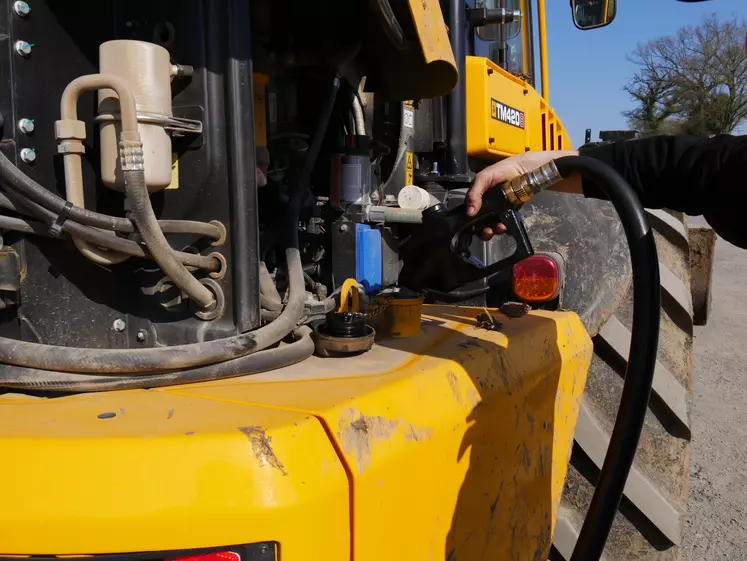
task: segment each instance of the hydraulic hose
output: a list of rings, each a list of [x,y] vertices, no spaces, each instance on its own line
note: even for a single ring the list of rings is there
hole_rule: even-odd
[[[128,84],[122,78],[112,75],[96,74],[78,77],[68,84],[61,97],[61,122],[78,122],[77,105],[80,95],[87,91],[109,88],[116,92],[119,102],[122,118],[122,132],[138,133],[137,110],[134,96]],[[81,154],[84,148],[80,138],[72,139],[60,139],[60,148],[71,148],[62,150],[67,200],[74,205],[85,208]],[[116,252],[90,245],[84,240],[74,235],[73,243],[84,256],[95,263],[107,266],[119,263],[130,257],[128,254]]]
[[[352,105],[355,125],[356,131],[356,135],[361,136],[367,135],[365,124],[365,117],[361,101],[358,96],[354,90],[352,98]]]
[[[171,372],[144,376],[111,376],[49,371],[24,368],[13,366],[4,366],[0,371],[0,386],[8,388],[57,392],[96,392],[159,387],[208,381],[255,374],[292,365],[304,360],[314,353],[314,343],[311,337],[311,329],[302,325],[293,332],[295,342],[216,364]]]
[[[600,559],[617,511],[636,452],[648,406],[657,353],[660,316],[660,283],[657,250],[643,207],[632,189],[619,174],[605,164],[588,157],[572,156],[558,159],[555,163],[561,176],[567,178],[577,173],[593,181],[604,193],[617,211],[627,238],[631,259],[633,282],[633,313],[631,343],[622,395],[613,431],[592,500],[570,561],[590,561]]]
[[[99,229],[83,225],[71,220],[67,220],[61,226],[61,231],[71,235],[75,235],[98,246],[109,248],[133,256],[143,258],[151,258],[150,254],[139,244],[133,241],[110,235]],[[29,208],[27,212],[38,217],[48,224],[47,231],[49,235],[51,225],[57,221],[57,215],[32,201],[22,198],[15,194],[10,196],[18,199],[16,203],[6,197],[0,197],[0,206],[5,206],[5,201],[17,211],[23,211],[24,207]],[[177,259],[185,265],[212,272],[220,271],[221,263],[213,257],[175,251]]]
[[[276,312],[282,309],[282,301],[274,282],[264,262],[260,262],[259,271],[260,297],[261,307],[266,310],[273,312]]]
[[[407,152],[407,148],[411,135],[403,125],[401,124],[395,160],[388,178],[383,184],[381,188],[384,193],[391,184],[395,176],[395,172],[402,163]]]
[[[142,165],[142,146],[139,134],[135,133],[131,139],[133,153],[132,157],[133,167],[138,165],[136,161],[140,158],[139,169],[127,169],[126,156],[122,156],[122,164],[126,193],[131,206],[131,215],[148,250],[165,275],[169,277],[174,284],[183,291],[203,309],[216,305],[216,296],[194,276],[187,269],[179,260],[174,249],[170,246],[158,224],[150,199],[145,180],[145,175]],[[123,145],[127,133],[122,132]],[[122,148],[123,154],[128,148]],[[139,156],[135,153],[139,151]]]
[[[60,128],[74,128],[81,123],[77,120],[77,102],[82,92],[110,88],[116,93],[121,113],[120,162],[124,178],[126,195],[131,206],[132,217],[149,251],[158,265],[174,284],[203,309],[216,305],[216,296],[186,269],[168,243],[153,210],[145,179],[143,148],[138,128],[137,111],[135,98],[128,84],[118,76],[102,74],[77,77],[64,90],[61,101],[61,120],[58,124]],[[66,131],[63,136],[58,135],[61,151],[65,160],[65,175],[68,201],[84,208],[83,185],[80,153],[83,149],[81,132]],[[116,253],[90,245],[87,241],[73,234],[73,241],[81,253],[93,262],[104,265],[114,265],[130,257],[125,253]]]
[[[288,248],[286,252],[290,287],[288,303],[278,318],[268,325],[254,331],[231,337],[199,343],[158,348],[136,349],[95,349],[52,346],[0,337],[0,362],[29,368],[62,372],[93,373],[105,375],[142,373],[146,375],[160,372],[218,363],[248,355],[265,349],[279,341],[295,328],[303,313],[305,297],[304,280],[300,252],[295,248]]]
[[[0,230],[7,230],[43,236],[55,237],[51,233],[48,225],[42,222],[24,219],[5,216],[0,216]]]
[[[222,245],[225,235],[225,228],[220,222],[216,221],[209,223],[195,221],[177,220],[159,220],[159,224],[164,233],[170,234],[197,235],[207,237],[217,241],[212,245]],[[15,204],[8,196],[0,191],[0,208],[27,215],[37,215],[24,208]],[[45,208],[26,199],[27,206],[32,204],[39,208]],[[48,216],[53,217],[56,216],[50,211]],[[131,226],[131,232],[135,231],[134,226]],[[21,197],[16,192],[15,197]]]
[[[42,186],[26,175],[9,160],[5,155],[0,152],[0,176],[4,181],[6,187],[57,215],[64,213],[69,217],[67,222],[72,221],[89,226],[106,230],[111,230],[121,233],[134,233],[136,230],[132,221],[126,218],[110,216],[91,211],[74,205],[66,211],[67,200],[61,198]],[[158,222],[164,233],[204,235],[217,241],[223,238],[223,229],[217,225],[192,221],[164,220]]]

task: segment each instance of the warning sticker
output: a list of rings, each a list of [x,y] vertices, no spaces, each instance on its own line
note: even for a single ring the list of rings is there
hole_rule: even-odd
[[[406,154],[406,172],[405,185],[412,185],[414,178],[413,153],[408,151]]]
[[[413,109],[403,108],[403,127],[412,129],[414,126],[414,113]]]

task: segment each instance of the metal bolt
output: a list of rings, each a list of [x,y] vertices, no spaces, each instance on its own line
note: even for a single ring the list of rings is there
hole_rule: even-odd
[[[36,160],[36,156],[35,149],[31,148],[23,148],[20,152],[20,157],[23,162],[31,164]]]
[[[34,129],[35,129],[34,120],[25,118],[23,118],[18,121],[18,127],[21,132],[27,135],[33,133]]]
[[[30,13],[31,9],[29,4],[24,1],[18,0],[14,2],[13,8],[16,14],[21,17],[25,17]]]
[[[348,226],[346,224],[342,224],[339,228],[339,231],[343,233],[347,231],[348,230]]]
[[[17,40],[14,45],[15,51],[21,56],[26,57],[30,56],[32,49],[33,45],[27,42],[22,40]]]
[[[120,318],[116,318],[113,322],[112,327],[116,332],[122,332],[126,329],[126,325],[125,321]]]
[[[146,330],[142,329],[137,332],[136,337],[137,341],[139,342],[143,342],[147,339],[147,334]]]

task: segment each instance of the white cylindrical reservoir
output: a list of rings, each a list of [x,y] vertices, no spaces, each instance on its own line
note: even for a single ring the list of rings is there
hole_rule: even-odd
[[[410,209],[424,210],[438,203],[438,199],[420,187],[413,185],[407,185],[400,190],[397,198],[398,204],[401,208]]]
[[[100,74],[115,75],[125,80],[134,94],[138,115],[172,116],[171,83],[171,64],[169,52],[157,44],[131,40],[112,40],[99,45]],[[101,174],[103,183],[113,189],[123,192],[125,186],[119,159],[119,138],[121,127],[118,98],[112,89],[99,90],[98,115],[117,115],[117,120],[100,122]],[[172,178],[172,157],[170,136],[162,126],[139,122],[138,127],[142,139],[144,155],[145,181],[150,192],[159,191],[169,186]]]

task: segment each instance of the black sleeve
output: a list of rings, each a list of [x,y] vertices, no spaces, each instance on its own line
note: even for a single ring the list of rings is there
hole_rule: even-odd
[[[712,138],[684,136],[661,136],[629,141],[617,142],[581,149],[579,154],[603,161],[618,171],[637,192],[643,205],[648,208],[666,208],[694,216],[727,211],[738,205],[741,209],[747,197],[747,136],[720,135]],[[604,198],[600,190],[589,181],[583,181],[583,191],[587,197]]]

